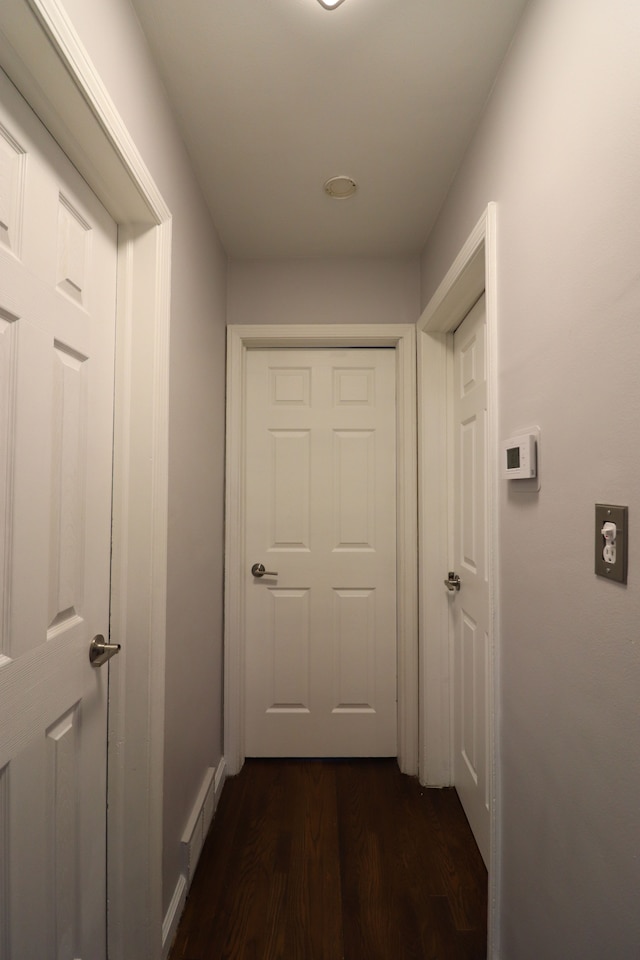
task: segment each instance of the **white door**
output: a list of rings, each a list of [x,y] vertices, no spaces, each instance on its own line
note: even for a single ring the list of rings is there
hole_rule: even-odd
[[[108,639],[115,313],[116,226],[4,75],[0,74],[0,956],[4,960],[100,960],[105,957],[105,868],[107,667],[95,668],[89,662],[89,642],[98,633]]]
[[[397,752],[396,583],[396,446],[395,353],[388,349],[251,350],[247,355],[245,411],[246,451],[246,490],[245,541],[246,573],[245,751],[248,756],[395,756]],[[260,562],[268,573],[254,577],[249,567]]]
[[[490,816],[489,801],[489,752],[488,713],[490,673],[489,668],[489,595],[487,549],[487,424],[486,325],[485,299],[483,295],[454,334],[454,422],[455,426],[454,533],[454,571],[461,579],[460,589],[452,591],[455,630],[454,673],[454,782],[485,863],[489,862]]]

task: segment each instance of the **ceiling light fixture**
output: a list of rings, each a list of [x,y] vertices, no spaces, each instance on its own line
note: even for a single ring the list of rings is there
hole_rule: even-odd
[[[357,184],[352,178],[344,175],[340,175],[329,179],[324,184],[324,190],[329,196],[335,199],[345,199],[354,195],[357,189]]]
[[[343,0],[318,0],[319,3],[326,9],[330,10],[335,8],[343,2]]]

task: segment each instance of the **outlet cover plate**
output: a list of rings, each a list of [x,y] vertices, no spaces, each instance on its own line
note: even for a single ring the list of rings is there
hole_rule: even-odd
[[[627,582],[628,532],[628,507],[608,504],[595,504],[595,573],[603,578],[626,584]],[[615,523],[617,528],[616,537],[616,560],[614,564],[606,563],[603,557],[603,550],[605,542],[601,532],[603,525],[608,521]]]

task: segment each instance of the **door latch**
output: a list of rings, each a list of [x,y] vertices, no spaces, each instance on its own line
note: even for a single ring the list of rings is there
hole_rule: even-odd
[[[253,564],[251,568],[251,572],[252,576],[256,578],[260,578],[264,576],[274,577],[278,576],[278,573],[274,571],[267,571],[262,563],[257,562]]]
[[[460,590],[461,581],[459,576],[452,571],[448,572],[448,578],[443,581],[448,590],[451,592]]]
[[[92,639],[90,646],[89,656],[90,662],[93,667],[97,667],[101,666],[118,653],[121,649],[121,645],[117,643],[109,643],[105,642],[104,636],[99,634]]]

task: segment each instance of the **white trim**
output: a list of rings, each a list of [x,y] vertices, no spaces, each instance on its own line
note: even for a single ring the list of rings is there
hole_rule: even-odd
[[[217,767],[214,785],[215,797],[215,805],[214,809],[217,807],[227,774],[226,763],[224,755],[219,762]]]
[[[162,924],[162,960],[166,960],[174,941],[181,916],[200,856],[217,808],[226,776],[226,758],[222,757],[217,767],[207,769],[182,836],[184,868],[177,881],[173,896]]]
[[[116,441],[114,453],[114,478],[111,635],[123,644],[121,654],[111,663],[110,679],[109,784],[109,944],[113,957],[156,959],[160,951],[162,911],[162,811],[164,742],[164,694],[167,531],[167,424],[169,261],[171,221],[153,230],[123,227],[119,231],[120,252],[118,328],[118,356],[116,368]]]
[[[171,216],[59,0],[3,0],[0,45],[2,66],[114,218],[119,226],[114,494],[111,633],[124,647],[110,669],[109,864],[109,951],[118,960],[158,960],[162,939],[162,821],[165,624],[167,549],[168,407],[171,233]]]
[[[184,908],[186,900],[188,887],[185,875],[181,873],[178,878],[174,892],[162,925],[162,960],[167,960],[177,932],[180,918]]]
[[[259,347],[292,347],[389,346],[396,350],[397,391],[398,495],[398,762],[403,772],[415,775],[418,769],[418,660],[417,637],[417,521],[415,377],[415,328],[410,325],[359,324],[338,326],[326,325],[232,325],[228,327],[227,387],[226,536],[225,559],[225,757],[231,774],[238,773],[244,761],[243,701],[244,649],[244,628],[243,593],[245,578],[243,498],[242,490],[244,363],[246,350]]]
[[[210,824],[213,814],[213,806],[215,769],[211,766],[206,771],[181,839],[181,845],[183,849],[184,871],[187,881],[187,885],[190,887]]]
[[[488,386],[488,509],[489,513],[490,675],[489,707],[490,753],[491,852],[489,868],[489,956],[498,957],[498,934],[497,909],[500,880],[500,835],[498,830],[500,789],[498,756],[499,726],[496,693],[499,688],[499,645],[497,592],[498,534],[498,490],[496,453],[498,446],[496,255],[496,204],[490,203],[418,321],[418,404],[420,571],[420,732],[421,736],[420,780],[430,786],[448,786],[452,779],[451,664],[451,609],[442,586],[443,573],[449,569],[452,552],[451,446],[450,433],[453,332],[482,293],[486,293]]]
[[[223,756],[217,768],[208,768],[195,801],[181,840],[184,856],[184,872],[187,882],[187,886],[190,887],[200,854],[215,814],[220,797],[226,774],[226,764]]]

